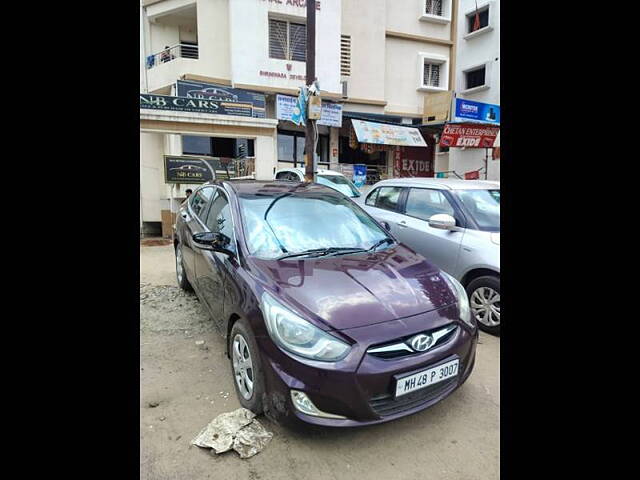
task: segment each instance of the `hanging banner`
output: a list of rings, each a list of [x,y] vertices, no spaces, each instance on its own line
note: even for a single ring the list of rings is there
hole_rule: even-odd
[[[323,101],[321,105],[321,116],[317,123],[319,125],[334,127],[342,127],[342,105]],[[296,97],[278,94],[276,97],[276,118],[280,120],[292,121],[292,119],[297,102]]]
[[[427,145],[418,128],[389,124],[385,124],[354,119],[351,120],[357,137],[358,142],[365,143],[407,146],[426,147]]]
[[[265,118],[265,95],[261,93],[238,89],[216,84],[191,81],[177,80],[176,85],[177,97],[183,97],[210,100],[223,103],[228,107],[234,106],[242,111],[242,116],[250,116],[256,118]]]
[[[441,135],[439,146],[444,147],[456,147],[479,148],[491,148],[499,132],[499,127],[489,126],[483,126],[472,124],[446,124]]]
[[[487,123],[500,124],[500,106],[498,105],[472,101],[464,99],[456,98],[456,102],[455,117],[461,121],[465,121],[470,120]]]

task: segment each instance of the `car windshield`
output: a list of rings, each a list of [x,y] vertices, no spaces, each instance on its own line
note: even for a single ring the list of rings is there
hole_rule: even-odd
[[[337,190],[345,195],[353,198],[361,195],[357,188],[345,177],[341,175],[321,174],[317,176],[317,183],[328,186]]]
[[[250,253],[258,257],[270,259],[316,249],[369,249],[389,236],[352,201],[345,198],[315,192],[306,194],[300,193],[286,193],[278,196],[246,195],[239,198],[247,245]]]
[[[480,230],[494,232],[500,232],[500,190],[456,190],[455,193],[479,226]]]

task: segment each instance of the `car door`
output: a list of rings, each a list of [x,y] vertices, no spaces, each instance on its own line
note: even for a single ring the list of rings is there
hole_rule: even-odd
[[[196,281],[202,297],[209,307],[215,321],[221,323],[223,318],[224,311],[223,307],[224,301],[224,280],[228,269],[233,268],[234,259],[225,254],[208,250],[199,249],[195,257],[195,267]],[[219,187],[216,191],[211,201],[211,205],[208,210],[205,225],[206,230],[224,234],[228,240],[227,249],[237,254],[233,222],[227,196]]]
[[[391,233],[395,235],[399,233],[398,223],[403,220],[403,216],[399,211],[400,200],[403,189],[402,187],[388,186],[382,186],[373,190],[367,197],[365,201],[365,208],[374,218],[380,222],[385,222],[389,224]]]
[[[214,187],[205,187],[198,190],[191,195],[188,202],[183,203],[179,212],[183,220],[180,236],[184,268],[187,274],[187,278],[191,281],[195,280],[195,256],[198,250],[194,245],[192,238],[194,234],[204,231],[204,215],[212,195],[214,191]]]
[[[454,207],[448,197],[443,191],[435,189],[410,187],[404,200],[402,220],[398,224],[398,231],[397,236],[401,242],[406,244],[421,254],[431,262],[446,272],[454,276],[459,258],[461,245],[464,235],[464,219]],[[457,227],[456,231],[438,229],[429,226],[428,219],[435,214],[448,214],[455,218]]]

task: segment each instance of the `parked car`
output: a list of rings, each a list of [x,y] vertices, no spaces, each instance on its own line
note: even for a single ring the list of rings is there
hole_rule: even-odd
[[[500,331],[500,182],[428,178],[405,178],[381,181],[374,185],[366,197],[359,200],[367,211],[377,219],[388,223],[397,239],[417,251],[440,268],[459,280],[468,292],[472,311],[482,330],[497,335]]]
[[[177,281],[182,289],[193,289],[226,339],[236,393],[242,406],[283,423],[307,423],[329,426],[356,426],[385,422],[423,410],[450,395],[468,378],[474,366],[478,329],[470,313],[467,295],[460,283],[399,242],[358,205],[334,189],[315,183],[220,180],[198,187],[179,211],[175,241]]]
[[[354,198],[359,198],[361,194],[357,187],[345,176],[340,172],[324,169],[318,169],[317,178],[317,183],[328,186],[337,190],[349,197]],[[304,181],[305,169],[301,167],[287,168],[278,170],[273,177],[277,180],[283,180],[296,182],[300,182]]]

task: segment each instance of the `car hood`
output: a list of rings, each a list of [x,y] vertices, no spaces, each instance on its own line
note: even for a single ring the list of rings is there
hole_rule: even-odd
[[[325,330],[339,330],[365,326],[415,315],[452,304],[456,299],[438,269],[414,251],[402,244],[379,252],[304,259],[294,258],[283,260],[272,260],[252,259],[257,267],[266,277],[266,281],[278,299]]]

